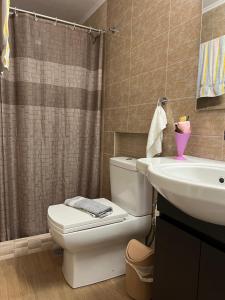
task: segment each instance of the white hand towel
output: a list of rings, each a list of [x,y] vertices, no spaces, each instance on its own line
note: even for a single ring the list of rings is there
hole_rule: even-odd
[[[164,110],[161,106],[162,105],[157,105],[157,107],[154,113],[149,132],[148,137],[146,152],[146,157],[153,157],[156,155],[161,153],[162,151],[163,131],[166,127],[167,123],[167,119],[166,114]]]

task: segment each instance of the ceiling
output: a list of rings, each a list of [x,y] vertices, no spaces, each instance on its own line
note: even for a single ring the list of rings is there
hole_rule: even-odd
[[[105,0],[11,0],[11,6],[14,7],[20,8],[25,10],[32,11],[53,17],[57,17],[57,18],[73,22],[82,23],[90,16],[95,12],[98,7],[102,5]]]

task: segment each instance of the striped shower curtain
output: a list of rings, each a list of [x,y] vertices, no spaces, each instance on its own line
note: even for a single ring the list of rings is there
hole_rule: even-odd
[[[102,35],[94,35],[81,29],[72,29],[71,27],[44,20],[35,20],[33,16],[22,14],[10,18],[10,42],[11,54],[9,71],[4,72],[1,82],[0,125],[0,241],[7,240],[44,233],[48,230],[47,223],[47,210],[49,205],[62,203],[65,198],[81,195],[93,198],[99,196],[100,133],[102,74],[102,55],[103,39]]]

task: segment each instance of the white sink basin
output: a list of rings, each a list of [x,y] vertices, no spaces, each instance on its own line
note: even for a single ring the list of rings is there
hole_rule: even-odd
[[[187,214],[195,218],[208,222],[220,225],[225,225],[225,163],[223,162],[187,156],[185,161],[179,161],[172,157],[165,157],[146,159],[139,159],[137,162],[137,166],[138,170],[146,175],[154,187],[160,193],[170,202],[175,206]],[[224,184],[222,182],[224,177]]]

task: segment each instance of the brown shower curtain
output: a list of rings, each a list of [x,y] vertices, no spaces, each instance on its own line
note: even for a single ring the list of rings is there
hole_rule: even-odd
[[[11,55],[9,72],[5,72],[1,80],[0,125],[0,237],[1,241],[39,234],[47,231],[47,210],[49,205],[60,203],[66,198],[81,195],[93,198],[99,196],[100,134],[102,71],[102,53],[103,37],[83,30],[43,20],[36,20],[33,16],[22,14],[10,18],[10,37]]]

